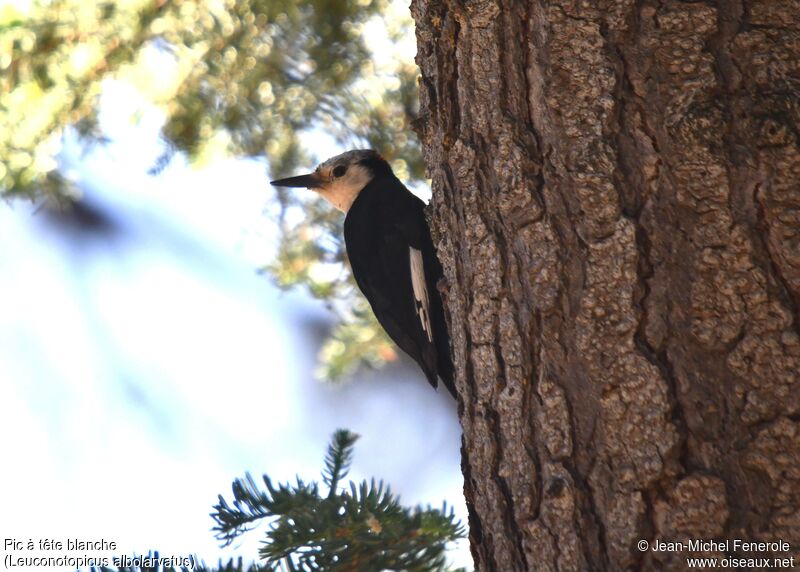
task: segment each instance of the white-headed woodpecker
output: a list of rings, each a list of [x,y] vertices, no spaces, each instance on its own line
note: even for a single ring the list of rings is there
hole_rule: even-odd
[[[379,322],[394,342],[420,365],[431,385],[437,387],[437,376],[454,396],[453,367],[441,298],[436,286],[442,275],[442,269],[436,256],[424,213],[424,203],[414,195],[396,178],[387,162],[374,150],[352,150],[323,162],[312,173],[273,181],[274,186],[309,188],[317,192],[337,209],[345,213],[344,234],[346,249],[356,282],[370,304]]]

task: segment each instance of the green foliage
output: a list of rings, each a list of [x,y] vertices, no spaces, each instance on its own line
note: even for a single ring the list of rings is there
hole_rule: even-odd
[[[260,490],[250,475],[233,483],[233,501],[229,504],[221,495],[212,515],[216,523],[217,536],[226,546],[263,519],[269,520],[270,526],[259,554],[269,570],[326,571],[356,571],[367,572],[385,570],[435,571],[445,569],[444,554],[447,542],[463,537],[463,528],[446,506],[440,510],[402,507],[397,497],[381,482],[365,481],[358,485],[350,481],[348,488],[339,487],[349,471],[356,435],[345,430],[338,430],[334,435],[326,456],[322,475],[327,491],[322,494],[317,483],[306,483],[298,477],[295,484],[274,485],[268,476],[263,477],[265,488]]]
[[[0,66],[3,92],[0,118],[0,155],[9,159],[0,179],[2,192],[36,194],[48,189],[41,179],[57,167],[53,161],[62,129],[73,125],[85,136],[100,137],[95,114],[101,80],[118,77],[135,83],[155,104],[161,104],[168,113],[164,133],[170,151],[184,151],[196,158],[210,147],[219,146],[236,156],[267,157],[274,175],[285,174],[307,159],[297,136],[305,130],[324,124],[343,142],[368,142],[391,158],[404,157],[418,175],[421,165],[416,141],[408,137],[406,121],[414,109],[414,67],[407,63],[394,70],[401,81],[387,83],[370,76],[373,64],[362,34],[364,26],[386,8],[386,0],[226,0],[219,2],[184,0],[58,0],[43,2],[33,0],[26,9],[5,4],[0,10]]]
[[[320,352],[320,366],[317,372],[319,378],[335,380],[342,379],[351,373],[360,362],[375,367],[379,367],[396,359],[397,353],[393,343],[379,324],[365,299],[358,293],[349,298],[347,307],[350,314],[342,319],[334,328],[330,337],[325,342]]]
[[[76,129],[88,144],[107,141],[96,119],[103,81],[114,80],[129,82],[165,112],[164,150],[151,172],[157,175],[176,153],[185,153],[198,165],[220,154],[264,158],[274,179],[308,169],[320,158],[303,146],[302,135],[323,128],[345,147],[370,146],[382,152],[401,178],[422,178],[423,167],[417,142],[410,126],[417,108],[416,66],[410,61],[386,61],[369,51],[364,30],[378,23],[390,41],[398,41],[409,33],[411,24],[407,9],[398,10],[391,0],[235,0],[33,0],[0,5],[0,196],[71,197],[79,192],[58,170],[57,156],[65,129]],[[282,233],[276,261],[266,268],[283,288],[305,283],[315,297],[338,300],[343,322],[323,351],[322,375],[332,380],[348,374],[360,360],[376,366],[395,356],[392,346],[353,287],[341,234],[342,217],[307,191],[281,189],[275,193]]]

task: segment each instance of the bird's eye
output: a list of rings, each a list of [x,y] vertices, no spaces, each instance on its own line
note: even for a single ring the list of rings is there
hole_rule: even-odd
[[[339,165],[333,169],[332,173],[335,178],[338,178],[342,176],[346,173],[347,169],[347,167],[343,165]]]

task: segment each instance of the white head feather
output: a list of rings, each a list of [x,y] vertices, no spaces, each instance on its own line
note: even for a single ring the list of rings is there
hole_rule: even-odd
[[[370,150],[352,150],[329,159],[319,165],[314,172],[323,182],[320,186],[314,189],[327,201],[333,206],[342,212],[347,213],[360,192],[369,183],[373,176],[369,169],[359,162],[375,153]]]

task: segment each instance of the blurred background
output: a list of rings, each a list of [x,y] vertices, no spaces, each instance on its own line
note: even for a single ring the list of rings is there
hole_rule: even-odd
[[[269,179],[294,174],[351,147],[373,147],[384,153],[400,178],[424,199],[428,198],[418,143],[410,126],[417,113],[414,33],[405,0],[242,1],[136,0],[0,0],[0,343],[0,430],[4,436],[0,536],[116,540],[121,555],[157,549],[166,555],[196,554],[209,561],[234,556],[255,559],[260,535],[252,532],[241,545],[220,549],[211,532],[210,510],[220,492],[228,497],[232,480],[248,471],[281,479],[318,479],[329,435],[340,426],[359,433],[351,479],[382,478],[400,493],[404,505],[449,503],[466,522],[459,462],[460,433],[454,403],[444,390],[435,393],[414,363],[401,356],[379,328],[349,276],[341,235],[342,217],[305,190],[275,190]],[[449,552],[454,563],[468,565],[466,541]]]

